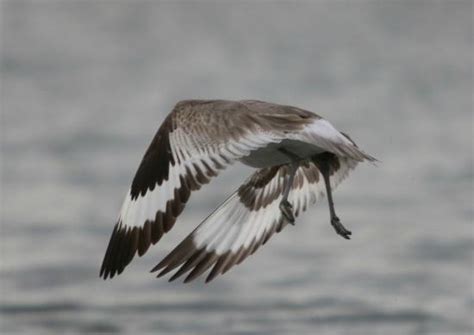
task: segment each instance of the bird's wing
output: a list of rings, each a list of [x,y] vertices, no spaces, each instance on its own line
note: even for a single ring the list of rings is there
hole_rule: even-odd
[[[170,230],[190,197],[191,191],[197,190],[226,166],[247,155],[252,151],[283,139],[287,133],[297,131],[309,122],[305,119],[290,116],[285,122],[271,123],[272,117],[254,113],[238,102],[224,101],[185,101],[178,103],[159,129],[143,158],[124,202],[109,242],[99,275],[106,279],[122,272],[126,265],[130,263],[136,253],[143,255],[151,245],[159,241],[163,234]]]
[[[267,123],[276,128],[281,124],[286,122],[290,119],[295,118],[305,119],[307,122],[302,128],[295,131],[287,132],[286,139],[290,139],[312,144],[321,149],[321,152],[327,151],[341,157],[351,158],[360,162],[367,160],[373,162],[377,160],[363,151],[345,134],[337,130],[330,122],[319,116],[311,112],[292,106],[279,105],[260,101],[243,101],[247,108],[268,119]]]
[[[287,224],[279,208],[285,183],[289,183],[289,165],[283,165],[274,167],[261,169],[256,172],[232,195],[206,219],[151,271],[163,270],[157,276],[161,276],[179,267],[178,271],[169,279],[171,281],[190,271],[184,282],[191,281],[213,266],[207,277],[206,281],[210,281],[218,275],[222,274],[254,252],[276,232],[280,232]],[[292,204],[295,217],[326,193],[323,179],[317,167],[318,163],[316,159],[303,161],[298,168],[289,196],[288,201]],[[332,155],[330,162],[331,183],[332,187],[337,186],[357,164],[357,161],[349,158],[342,158]]]

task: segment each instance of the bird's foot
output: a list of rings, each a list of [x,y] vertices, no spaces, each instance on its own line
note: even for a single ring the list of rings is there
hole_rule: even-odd
[[[285,218],[290,224],[294,225],[295,221],[295,219],[292,208],[294,207],[286,200],[280,202],[279,207],[282,213]]]
[[[335,216],[331,218],[331,224],[339,235],[346,239],[350,239],[350,234],[351,236],[352,232],[346,229],[340,221],[338,217],[336,216]]]

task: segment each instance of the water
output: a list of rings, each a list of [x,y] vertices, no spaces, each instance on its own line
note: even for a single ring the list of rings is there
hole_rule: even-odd
[[[1,285],[0,332],[54,334],[100,332],[191,334],[467,334],[473,333],[473,139],[472,1],[263,2],[211,3],[133,1],[2,1],[1,136]],[[349,242],[336,235],[329,224],[326,203],[318,204],[237,268],[207,285],[200,281],[185,285],[155,278],[147,272],[251,172],[248,168],[234,166],[190,199],[190,204],[172,231],[141,259],[136,259],[121,276],[110,281],[99,280],[98,271],[121,202],[146,147],[164,117],[178,99],[189,98],[252,98],[297,105],[325,116],[383,162],[377,168],[364,163],[334,193],[338,214],[355,235]]]

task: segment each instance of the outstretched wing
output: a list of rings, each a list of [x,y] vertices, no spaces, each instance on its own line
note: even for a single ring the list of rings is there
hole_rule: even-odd
[[[240,263],[249,255],[253,253],[276,232],[280,232],[287,224],[279,208],[285,184],[289,182],[289,165],[283,165],[274,167],[262,169],[256,172],[233,194],[189,235],[167,256],[151,271],[163,270],[158,274],[158,278],[180,266],[178,270],[169,280],[173,280],[190,271],[185,279],[185,283],[191,281],[213,266],[207,277],[206,282],[227,271],[233,266]],[[303,161],[297,170],[288,200],[292,204],[295,216],[299,214],[325,194],[325,188],[323,179],[317,167],[319,162],[317,157],[312,160]],[[337,186],[357,164],[357,160],[339,157],[329,154],[331,173],[331,184],[333,188]]]
[[[295,115],[288,115],[286,122],[271,123],[274,117],[266,115],[256,115],[250,111],[241,103],[228,101],[183,101],[178,104],[162,124],[145,154],[140,165],[124,202],[109,242],[99,275],[106,279],[122,272],[136,254],[143,255],[151,245],[159,241],[163,234],[169,231],[182,211],[192,191],[197,190],[228,165],[247,155],[252,151],[283,139],[287,132],[300,130],[308,121]]]

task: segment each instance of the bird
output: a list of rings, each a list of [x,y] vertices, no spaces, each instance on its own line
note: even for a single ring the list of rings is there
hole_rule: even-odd
[[[143,157],[124,201],[110,238],[99,274],[104,280],[120,274],[136,255],[141,256],[171,230],[193,192],[198,190],[229,165],[240,162],[255,169],[253,174],[150,271],[160,277],[176,269],[169,282],[185,275],[184,282],[190,282],[207,271],[206,283],[240,263],[289,224],[294,225],[297,216],[326,195],[328,201],[330,222],[336,233],[349,240],[352,233],[342,224],[335,211],[332,191],[360,161],[377,162],[376,158],[362,151],[348,135],[339,131],[328,121],[317,114],[301,108],[256,100],[204,100],[193,99],[179,101],[162,123]]]

